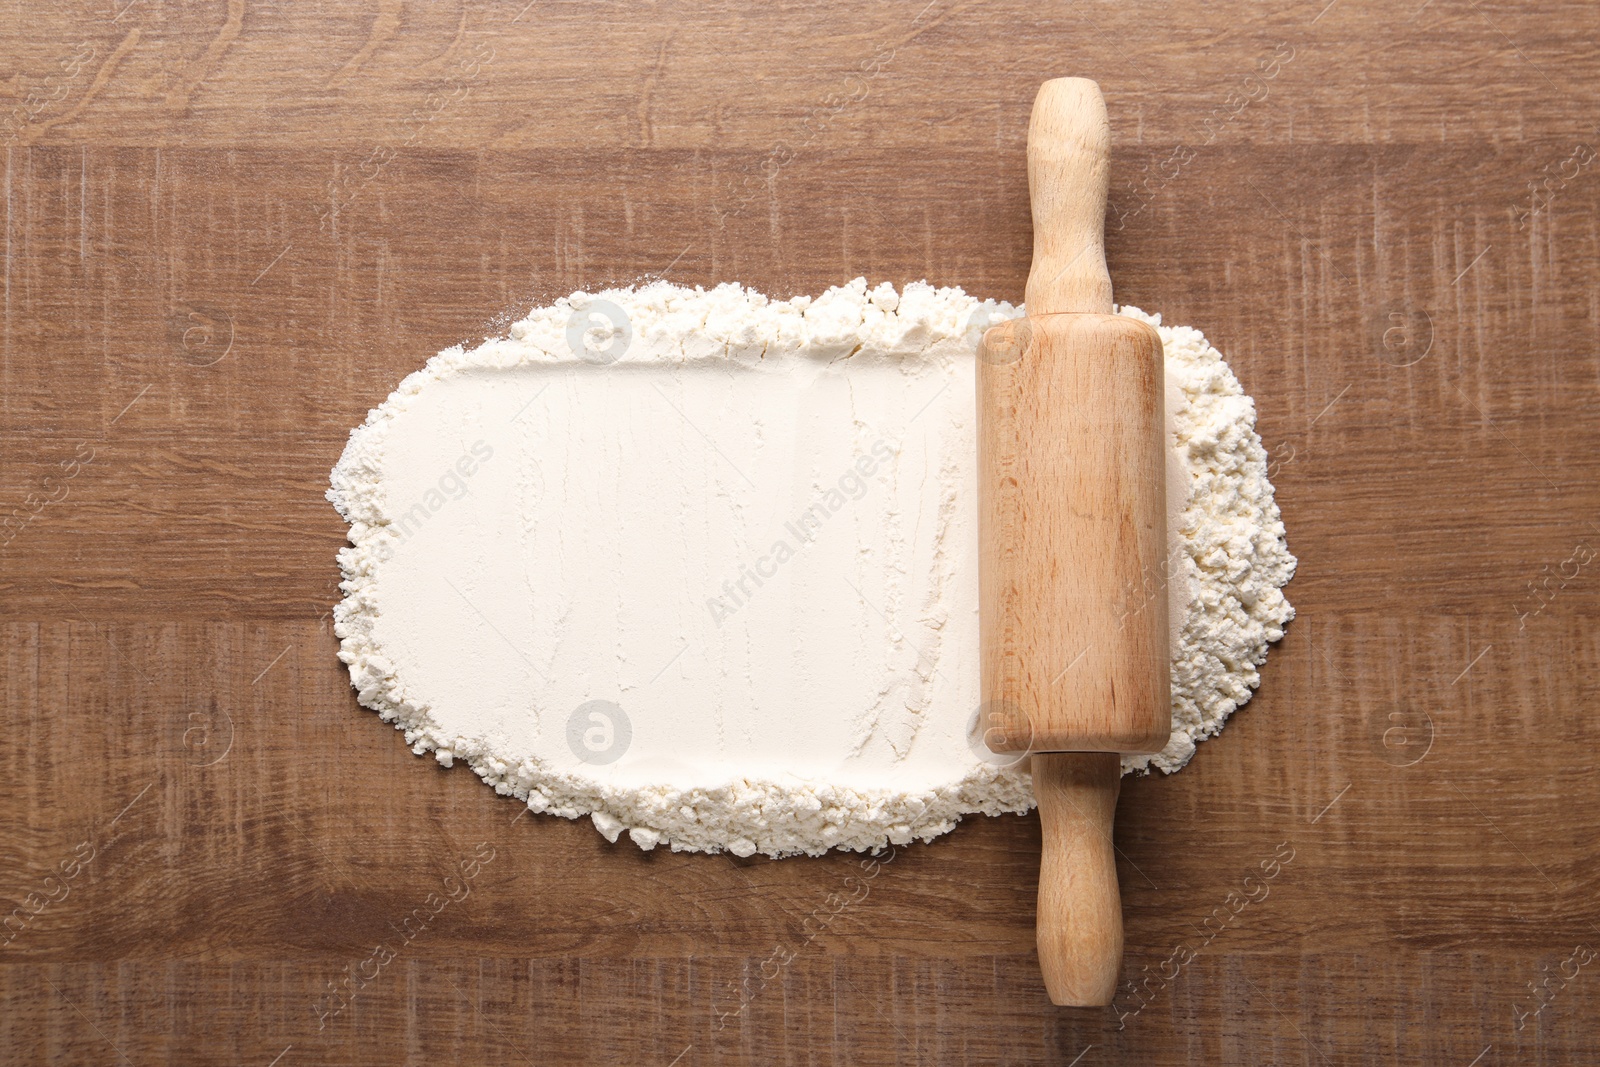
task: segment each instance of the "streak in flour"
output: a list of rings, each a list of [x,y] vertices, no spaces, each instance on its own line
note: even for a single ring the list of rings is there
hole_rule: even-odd
[[[751,601],[767,580],[775,579],[781,567],[806,546],[814,542],[828,520],[841,511],[848,501],[859,501],[867,494],[880,463],[890,463],[895,452],[885,439],[880,438],[803,510],[784,523],[784,533],[771,538],[769,552],[737,567],[736,578],[724,580],[721,595],[707,598],[706,605],[712,619],[717,627]]]

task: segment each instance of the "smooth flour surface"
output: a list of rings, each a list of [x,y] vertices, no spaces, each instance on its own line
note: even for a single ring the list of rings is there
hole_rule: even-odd
[[[1033,804],[1025,765],[988,752],[971,733],[978,705],[974,363],[981,330],[1021,309],[923,285],[869,287],[860,279],[816,297],[777,301],[731,284],[707,291],[664,284],[565,298],[512,326],[509,337],[443,352],[411,376],[351,436],[328,495],[351,526],[336,628],[360,701],[402,730],[416,752],[467,761],[485,780],[542,812],[590,818],[610,840],[625,831],[638,846],[780,855],[932,839],[969,813],[1026,812]],[[1173,608],[1173,741],[1161,755],[1125,760],[1126,769],[1178,769],[1260,681],[1255,670],[1293,612],[1280,591],[1293,571],[1248,396],[1200,333],[1155,322],[1165,344],[1171,436],[1169,569],[1128,593],[1126,612],[1165,596]]]

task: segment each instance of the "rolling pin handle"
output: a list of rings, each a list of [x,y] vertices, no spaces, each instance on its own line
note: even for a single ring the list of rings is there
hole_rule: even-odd
[[[1032,756],[1033,784],[1043,832],[1036,927],[1037,950],[1046,988],[1053,1003],[1062,1006],[1104,1006],[1113,1003],[1125,944],[1112,832],[1121,776],[1120,756],[1115,753],[1052,753]]]
[[[1105,101],[1096,82],[1082,78],[1059,78],[1044,82],[1036,96],[1030,120],[1027,155],[1033,226],[1033,261],[1025,293],[1026,312],[1031,316],[1059,313],[1111,313],[1112,287],[1104,252],[1104,222],[1109,185],[1110,131]]]

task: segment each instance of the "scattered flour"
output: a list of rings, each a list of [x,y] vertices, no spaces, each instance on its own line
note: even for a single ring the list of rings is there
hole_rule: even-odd
[[[410,376],[352,434],[327,495],[351,526],[335,627],[359,700],[446,766],[461,757],[489,784],[540,812],[589,817],[610,841],[626,831],[638,846],[781,856],[933,839],[970,813],[1024,812],[1033,806],[1026,766],[988,752],[970,734],[978,703],[974,355],[982,329],[1023,309],[921,284],[870,288],[862,278],[817,297],[777,301],[735,285],[690,290],[665,283],[562,298],[470,351],[452,347]],[[1124,759],[1124,770],[1180,769],[1259,683],[1258,667],[1294,612],[1280,590],[1294,573],[1248,395],[1201,333],[1124,306],[1160,331],[1168,374],[1171,576],[1130,592],[1128,611],[1158,594],[1171,600],[1173,737],[1163,753]]]

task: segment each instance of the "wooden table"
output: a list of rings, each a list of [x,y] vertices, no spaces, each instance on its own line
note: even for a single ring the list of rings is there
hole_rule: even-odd
[[[7,541],[0,553],[0,688],[10,745],[0,785],[0,887],[12,915],[0,936],[0,1058],[9,1063],[1059,1064],[1582,1064],[1600,1057],[1600,906],[1597,902],[1600,505],[1600,167],[1594,98],[1600,11],[1590,2],[1316,0],[1270,13],[1254,3],[775,5],[319,5],[105,2],[12,9],[0,22],[6,228],[0,462]],[[784,296],[850,280],[929,281],[1019,300],[1030,257],[1023,137],[1036,84],[1066,73],[1101,81],[1116,134],[1109,250],[1119,298],[1205,330],[1253,394],[1300,573],[1288,590],[1300,614],[1264,669],[1261,691],[1180,775],[1127,781],[1118,821],[1127,927],[1126,985],[1115,1010],[1056,1010],[1045,1000],[1032,950],[1037,819],[975,817],[936,844],[899,850],[863,899],[837,905],[857,856],[767,862],[608,846],[588,824],[519,814],[469,773],[420,760],[352,696],[329,624],[345,527],[321,495],[349,428],[435,350],[497,332],[536,301],[652,275],[700,285],[735,279]],[[1277,857],[1268,896],[1240,905],[1241,879]],[[344,975],[361,991],[334,1013]]]

